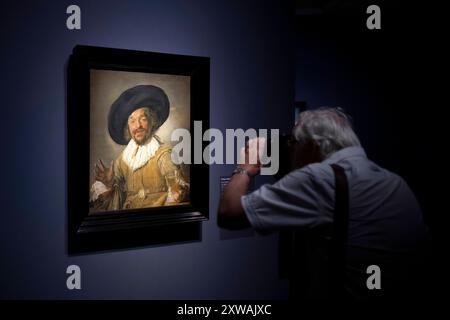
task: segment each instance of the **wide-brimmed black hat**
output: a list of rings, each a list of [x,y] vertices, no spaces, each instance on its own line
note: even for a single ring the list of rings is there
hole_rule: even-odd
[[[151,120],[156,122],[154,129],[155,130],[161,126],[167,119],[169,114],[169,101],[167,96],[161,88],[150,85],[139,85],[124,91],[112,105],[108,117],[108,129],[111,137],[117,144],[125,145],[129,142],[124,135],[124,130],[128,120],[129,115],[135,110],[143,107],[147,107],[155,112],[157,119]]]

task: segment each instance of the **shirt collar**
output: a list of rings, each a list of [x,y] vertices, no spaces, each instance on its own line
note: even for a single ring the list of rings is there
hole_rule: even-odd
[[[329,157],[323,161],[323,163],[328,164],[336,163],[351,157],[358,157],[367,158],[366,154],[363,148],[361,147],[354,146],[352,147],[348,147],[340,150],[334,153]]]
[[[150,141],[149,141],[144,145],[138,145],[132,138],[124,150],[122,154],[122,158],[129,167],[134,171],[142,167],[147,163],[150,158],[154,156],[160,145],[156,138],[152,137]]]

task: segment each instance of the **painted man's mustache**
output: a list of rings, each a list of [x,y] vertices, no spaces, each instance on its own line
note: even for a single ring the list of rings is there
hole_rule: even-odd
[[[142,133],[140,132],[144,133],[148,131],[144,129],[143,129],[136,129],[133,133],[133,134]]]

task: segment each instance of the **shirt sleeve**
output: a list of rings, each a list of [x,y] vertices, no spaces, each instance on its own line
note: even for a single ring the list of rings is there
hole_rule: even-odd
[[[178,168],[173,163],[171,160],[171,156],[170,151],[166,151],[168,152],[164,152],[159,158],[158,161],[158,165],[160,169],[163,176],[170,175],[174,175]]]
[[[91,191],[91,196],[90,201],[93,202],[97,200],[99,196],[109,190],[108,189],[101,181],[97,181],[97,180],[92,184]]]
[[[162,175],[167,178],[172,178],[175,184],[173,185],[168,185],[168,195],[166,200],[166,204],[175,202],[173,194],[174,189],[180,192],[179,202],[186,201],[188,197],[189,187],[189,183],[185,181],[184,177],[178,166],[177,166],[172,162],[171,157],[170,149],[163,153],[158,160],[158,165],[160,169]]]
[[[318,198],[316,184],[313,176],[301,170],[296,170],[287,175],[274,184],[265,184],[257,190],[252,193],[241,198],[241,202],[248,219],[256,231],[262,234],[266,234],[284,228],[295,228],[302,227],[309,228],[321,224],[326,218],[319,213],[322,211],[320,202]]]

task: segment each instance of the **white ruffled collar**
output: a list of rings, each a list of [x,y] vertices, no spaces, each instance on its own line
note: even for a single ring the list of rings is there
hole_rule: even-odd
[[[135,139],[131,139],[127,146],[124,150],[122,156],[123,161],[134,171],[135,171],[144,166],[148,161],[148,160],[154,156],[160,145],[160,143],[153,137],[144,145],[139,145],[133,140]]]

